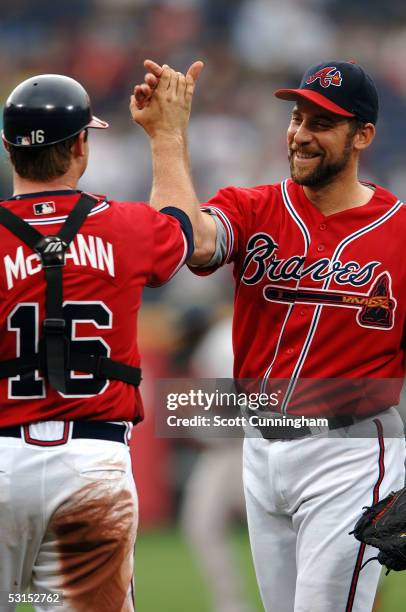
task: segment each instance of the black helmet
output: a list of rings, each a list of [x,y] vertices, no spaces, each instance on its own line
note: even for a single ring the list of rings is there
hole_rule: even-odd
[[[29,78],[18,85],[11,93],[6,102],[3,113],[3,137],[5,141],[14,146],[28,146],[32,147],[49,145],[57,143],[75,135],[85,128],[107,128],[109,124],[92,115],[89,96],[80,83],[66,76],[53,74],[46,74]]]

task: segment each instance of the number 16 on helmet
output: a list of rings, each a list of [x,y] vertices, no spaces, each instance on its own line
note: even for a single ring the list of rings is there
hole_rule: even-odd
[[[108,123],[92,115],[89,95],[80,83],[70,77],[54,74],[46,74],[29,78],[18,85],[11,93],[6,102],[3,113],[3,137],[6,142],[16,147],[37,147],[55,144],[76,135],[86,128],[108,128]]]

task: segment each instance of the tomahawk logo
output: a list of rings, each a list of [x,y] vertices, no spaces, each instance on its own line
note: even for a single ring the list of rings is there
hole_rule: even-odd
[[[320,85],[325,89],[331,85],[337,86],[341,86],[342,82],[342,77],[340,71],[335,68],[337,67],[327,67],[320,70],[306,79],[306,84],[311,84],[318,80],[320,81]]]
[[[389,274],[384,272],[375,280],[368,293],[360,293],[302,287],[298,289],[276,285],[267,285],[263,291],[265,299],[272,302],[295,303],[351,308],[357,311],[356,320],[359,325],[366,328],[383,329],[392,329],[394,322],[394,314],[397,303],[392,294],[391,285],[391,278]]]

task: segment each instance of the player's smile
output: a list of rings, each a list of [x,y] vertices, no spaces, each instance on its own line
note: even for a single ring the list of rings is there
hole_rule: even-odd
[[[290,156],[292,156],[295,163],[297,165],[306,167],[307,166],[314,162],[314,160],[322,158],[320,153],[312,153],[304,152],[296,150],[290,150]]]
[[[293,144],[293,146],[289,146],[288,157],[290,165],[292,178],[297,182],[303,184],[309,180],[312,180],[316,173],[319,174],[320,169],[324,166],[325,155],[322,151],[308,150],[305,148],[297,148],[297,145]]]
[[[315,159],[313,158],[320,156],[317,154],[306,154],[298,152],[294,152],[294,154],[297,160],[298,160]]]

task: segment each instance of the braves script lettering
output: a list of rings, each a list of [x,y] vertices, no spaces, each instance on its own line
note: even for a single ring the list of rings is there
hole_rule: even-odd
[[[380,265],[380,261],[372,261],[362,266],[357,261],[349,261],[344,263],[339,260],[333,261],[329,258],[322,258],[306,266],[306,255],[296,255],[282,260],[277,257],[278,245],[271,235],[264,233],[259,233],[252,236],[247,243],[247,251],[242,270],[242,282],[250,286],[258,283],[266,276],[272,282],[293,280],[297,281],[305,277],[309,277],[315,281],[321,281],[330,278],[340,285],[350,284],[355,287],[359,287],[365,285],[371,281],[375,269]]]

